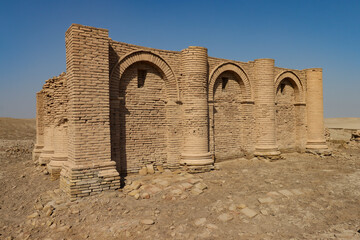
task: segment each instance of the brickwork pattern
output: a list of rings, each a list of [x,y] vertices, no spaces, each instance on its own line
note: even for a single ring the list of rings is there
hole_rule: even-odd
[[[191,171],[205,171],[210,169],[214,161],[246,155],[272,156],[280,154],[278,147],[282,151],[304,151],[306,147],[312,149],[326,148],[323,131],[322,69],[295,70],[275,67],[273,59],[258,59],[254,61],[244,62],[211,57],[207,56],[207,49],[202,47],[189,47],[181,51],[169,51],[138,46],[111,40],[106,29],[102,29],[73,24],[65,34],[67,72],[46,81],[43,88],[37,95],[37,141],[34,151],[34,159],[46,164],[54,179],[60,176],[60,185],[73,200],[106,190],[120,188],[120,174],[135,172],[147,164],[152,164],[166,168],[178,168],[183,164]],[[144,77],[144,85],[137,84],[141,70]],[[225,78],[227,83],[223,84]]]
[[[316,68],[311,69],[306,69],[306,76],[308,84],[307,87],[307,116],[308,120],[307,139],[307,148],[312,149],[327,149],[325,138],[324,130],[323,109],[323,102],[322,79],[322,69]]]
[[[276,95],[276,121],[277,137],[277,141],[280,150],[284,151],[294,151],[296,148],[296,122],[295,99],[295,91],[293,86],[290,81],[285,79],[281,83],[278,87]]]
[[[212,164],[213,160],[209,151],[208,134],[208,105],[207,98],[208,74],[207,49],[205,48],[192,46],[182,51],[182,64],[184,73],[183,90],[184,115],[183,119],[184,125],[183,133],[184,141],[182,156],[182,164],[189,166],[204,166]]]
[[[67,72],[69,95],[69,102],[68,107],[69,111],[68,138],[68,159],[61,172],[60,186],[73,198],[83,197],[84,195],[88,195],[96,190],[88,188],[84,189],[84,182],[90,181],[94,181],[96,186],[100,185],[101,191],[120,186],[120,182],[118,178],[119,175],[115,169],[115,163],[111,161],[110,127],[109,84],[109,42],[107,30],[73,24],[68,30],[65,37],[66,47]],[[105,172],[110,173],[105,180],[102,176]],[[85,176],[88,180],[82,181]]]
[[[278,147],[276,141],[275,114],[275,102],[274,79],[274,59],[256,59],[254,64],[255,70],[256,88],[257,92],[256,96],[257,100],[256,105],[256,126],[258,134],[257,142],[256,147],[257,155],[278,155],[279,153],[277,149]]]
[[[214,88],[214,118],[213,122],[214,136],[213,140],[215,157],[217,160],[234,158],[244,156],[243,145],[243,135],[242,133],[243,127],[241,103],[242,93],[240,87],[240,80],[231,72],[223,72],[216,80]],[[223,85],[224,78],[228,80],[225,86]]]

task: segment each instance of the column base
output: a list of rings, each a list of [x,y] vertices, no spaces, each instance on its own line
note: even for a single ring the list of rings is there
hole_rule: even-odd
[[[306,144],[306,149],[313,150],[322,150],[320,149],[324,150],[328,149],[328,147],[326,143],[326,141],[308,141]]]
[[[314,153],[322,155],[331,155],[331,152],[328,147],[325,141],[311,141],[313,142],[308,141],[306,145],[306,152]]]
[[[83,197],[97,194],[103,191],[110,190],[114,190],[120,188],[120,178],[119,174],[116,169],[116,163],[112,161],[101,163],[92,164],[86,165],[78,165],[73,162],[66,161],[62,166],[62,169],[60,173],[60,188],[69,196],[71,201],[74,201]]]
[[[34,147],[32,154],[32,159],[34,162],[38,161],[39,158],[41,154],[44,147],[43,145],[39,145],[37,143]]]
[[[67,155],[54,154],[51,158],[51,160],[49,164],[47,165],[47,169],[51,176],[51,179],[54,180],[58,179],[60,176],[60,174],[62,167],[63,164],[66,163],[67,159]]]
[[[212,170],[214,162],[212,154],[209,151],[208,153],[196,154],[182,154],[180,164],[184,166],[185,166],[186,170],[192,173],[199,172],[204,172]]]
[[[53,149],[46,149],[44,148],[39,156],[39,157],[38,161],[40,165],[47,165],[51,160],[52,155],[53,157],[54,151]]]
[[[269,158],[275,160],[275,159],[279,159],[281,158],[281,154],[277,147],[262,148],[258,147],[257,149],[256,147],[254,154],[256,157],[260,157]]]

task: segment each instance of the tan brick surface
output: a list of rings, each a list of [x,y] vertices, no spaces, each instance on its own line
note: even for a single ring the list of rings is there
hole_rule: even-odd
[[[179,168],[182,164],[193,170],[202,171],[209,170],[214,161],[256,154],[262,156],[280,155],[280,151],[305,151],[305,145],[309,148],[326,148],[323,128],[322,69],[293,70],[275,67],[273,59],[258,59],[254,61],[245,62],[209,57],[205,47],[189,47],[181,51],[170,51],[150,48],[114,41],[108,37],[108,30],[74,24],[68,30],[65,35],[67,72],[46,81],[43,88],[37,95],[37,140],[34,150],[34,160],[46,164],[53,178],[60,177],[60,185],[69,195],[72,200],[107,190],[119,188],[120,174],[135,172],[149,164],[153,164],[156,168]],[[138,85],[138,73],[146,71],[143,86]]]

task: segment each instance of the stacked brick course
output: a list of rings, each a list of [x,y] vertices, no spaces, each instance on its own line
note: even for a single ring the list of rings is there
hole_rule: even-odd
[[[322,99],[322,80],[321,69],[296,70],[274,67],[274,59],[258,59],[252,62],[242,62],[210,57],[207,54],[207,49],[202,47],[189,47],[181,51],[170,51],[148,48],[114,41],[108,38],[108,30],[74,24],[65,32],[67,73],[46,82],[43,89],[37,95],[37,143],[34,150],[34,159],[46,164],[54,179],[60,177],[60,185],[69,195],[71,200],[120,187],[120,174],[136,172],[147,164],[167,168],[179,168],[184,164],[189,171],[206,171],[211,169],[214,161],[244,156],[249,157],[255,155],[272,158],[279,155],[281,151],[304,151],[306,147],[319,150],[326,149],[323,132]]]

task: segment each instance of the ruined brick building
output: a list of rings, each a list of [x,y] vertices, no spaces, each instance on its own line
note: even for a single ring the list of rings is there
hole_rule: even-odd
[[[74,24],[65,33],[67,71],[57,77],[47,80],[42,90],[37,93],[37,141],[34,151],[34,159],[47,166],[53,178],[60,177],[60,186],[74,199],[108,189],[119,188],[121,173],[138,172],[140,168],[148,164],[165,168],[178,168],[184,165],[191,171],[205,171],[210,169],[215,161],[246,156],[254,156],[275,157],[286,151],[322,150],[327,148],[324,136],[323,115],[322,69],[317,68],[298,70],[275,67],[273,59],[258,59],[248,62],[242,62],[217,58],[208,56],[206,48],[192,46],[180,51],[171,51],[148,48],[115,41],[108,37],[108,30]]]

